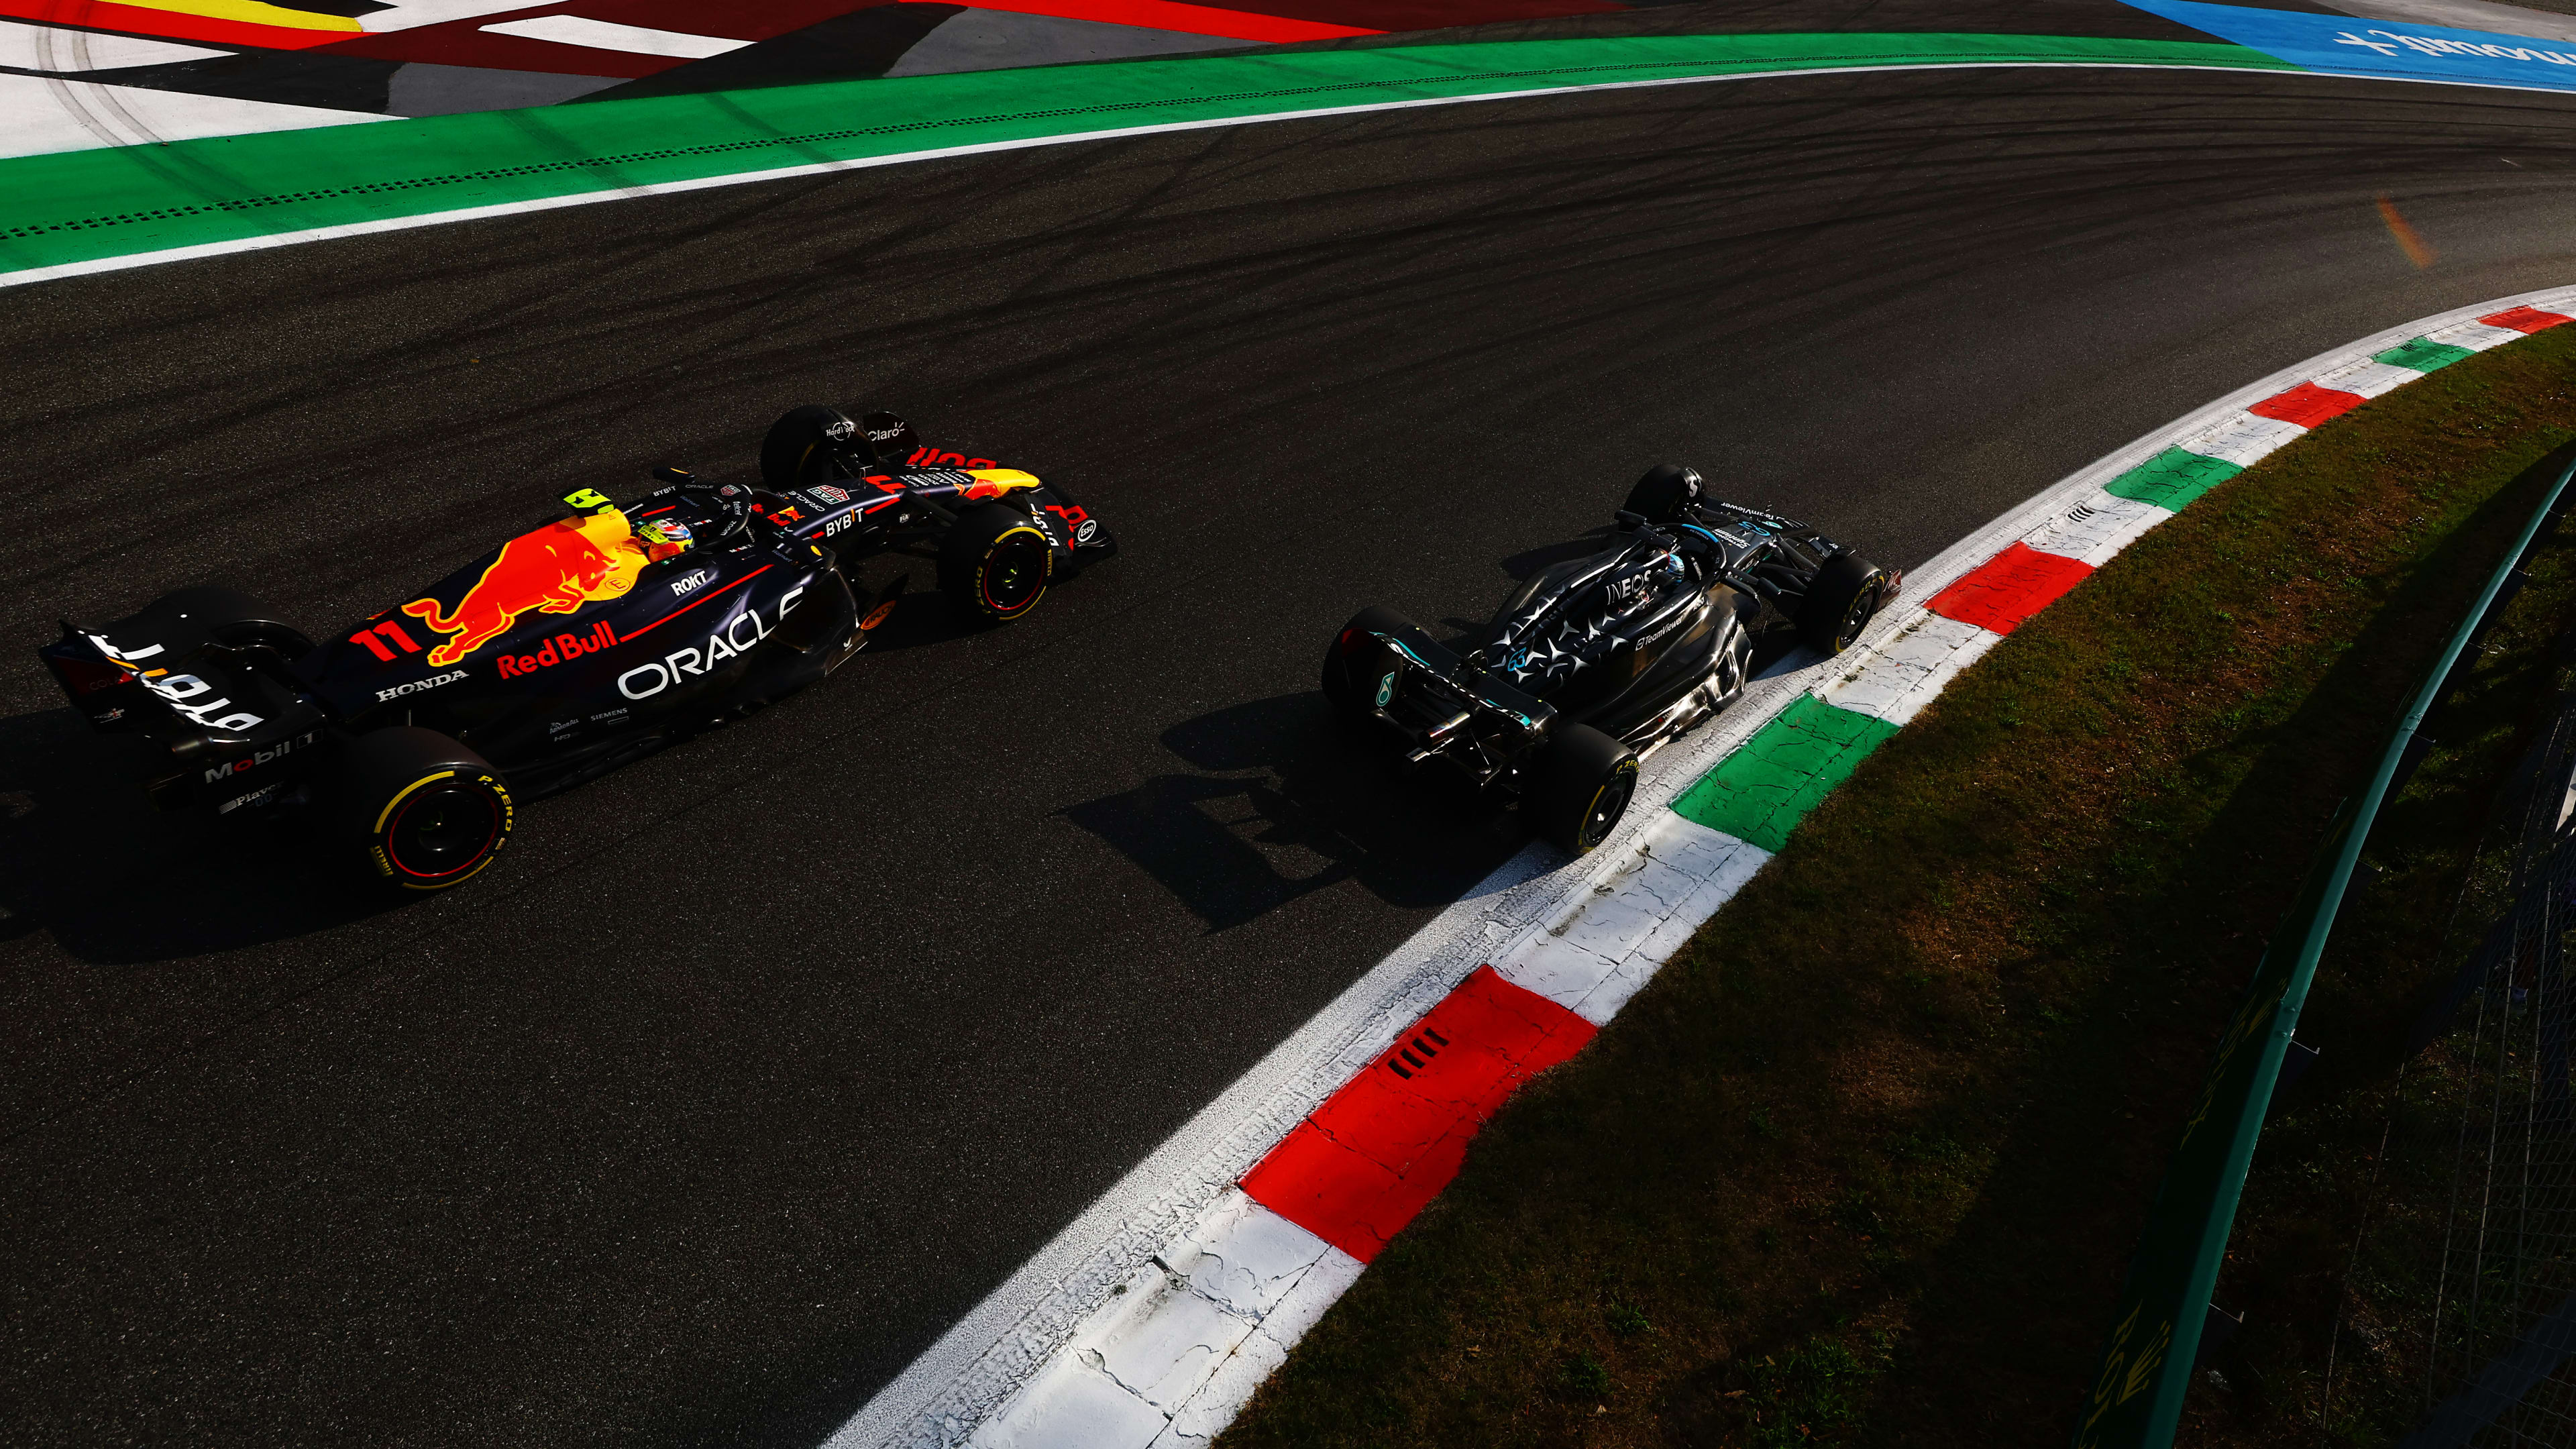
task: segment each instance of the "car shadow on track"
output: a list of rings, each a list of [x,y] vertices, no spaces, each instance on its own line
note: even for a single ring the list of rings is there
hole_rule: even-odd
[[[1524,581],[1543,569],[1560,562],[1590,557],[1613,546],[1613,527],[1604,524],[1572,539],[1524,551],[1498,561],[1502,571],[1516,581]]]
[[[139,740],[94,735],[69,708],[0,719],[0,947],[41,931],[77,960],[125,964],[175,959],[307,934],[376,912],[385,905],[328,878],[292,830],[262,822],[219,821],[193,813],[156,813],[134,782],[153,747]]]
[[[1067,808],[1064,816],[1118,849],[1179,898],[1213,933],[1237,926],[1347,880],[1392,906],[1423,909],[1452,901],[1521,847],[1526,838],[1513,815],[1416,786],[1376,754],[1357,748],[1335,727],[1319,692],[1306,691],[1233,706],[1181,723],[1162,734],[1162,744],[1197,770],[1158,776],[1133,789]]]

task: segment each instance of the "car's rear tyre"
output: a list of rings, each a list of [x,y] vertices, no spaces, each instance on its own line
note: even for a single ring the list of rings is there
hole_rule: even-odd
[[[1020,511],[1000,503],[987,503],[964,512],[941,540],[938,572],[941,589],[970,615],[996,623],[1012,622],[1034,609],[1045,594],[1052,577],[1055,550],[1049,536]]]
[[[1638,759],[1626,745],[1587,724],[1560,724],[1533,764],[1523,798],[1523,812],[1537,834],[1574,856],[1584,855],[1607,839],[1625,813],[1638,777]]]
[[[785,489],[829,481],[834,472],[834,429],[842,439],[855,438],[855,424],[837,409],[820,405],[804,405],[787,412],[769,430],[760,446],[759,461],[763,480],[771,489]]]
[[[1810,584],[1796,624],[1802,641],[1822,653],[1835,656],[1851,646],[1875,614],[1885,592],[1887,577],[1885,570],[1846,550],[1827,558]]]
[[[324,781],[322,819],[334,849],[356,857],[370,876],[390,887],[422,892],[453,888],[483,871],[506,845],[514,823],[514,806],[505,780],[478,754],[446,736],[424,728],[394,727],[362,734],[347,742]]]

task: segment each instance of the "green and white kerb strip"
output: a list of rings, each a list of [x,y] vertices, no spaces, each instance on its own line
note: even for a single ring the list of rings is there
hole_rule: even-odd
[[[2149,529],[2280,446],[2334,417],[2464,357],[2570,320],[2576,289],[2561,289],[2479,306],[2402,328],[2260,382],[2104,460],[1935,560],[1909,581],[1909,596],[1854,652],[1856,664],[1838,667],[1774,709],[1706,774],[1673,798],[1672,809],[1687,821],[1769,851],[1877,745],[1914,717],[1958,671]]]
[[[1464,1142],[1528,1071],[1580,1049],[1785,842],[1802,817],[2004,635],[2175,511],[2315,425],[2461,358],[2570,320],[2576,286],[2490,301],[2386,331],[2259,381],[2078,471],[1912,572],[1905,594],[1840,658],[1792,657],[1704,729],[1650,759],[1627,817],[1611,840],[1572,868],[1549,846],[1527,848],[1367,974],[1166,1142],[881,1392],[830,1440],[831,1447],[1064,1445],[1164,1449],[1213,1439],[1393,1233],[1455,1173]],[[1393,1096],[1384,1069],[1437,1023],[1442,1051],[1405,1078],[1478,1055],[1510,1062],[1493,1089],[1432,1104],[1457,1116],[1445,1131]],[[1405,1134],[1452,1149],[1344,1172],[1313,1151],[1319,1117],[1337,1134],[1389,1110],[1405,1113]]]

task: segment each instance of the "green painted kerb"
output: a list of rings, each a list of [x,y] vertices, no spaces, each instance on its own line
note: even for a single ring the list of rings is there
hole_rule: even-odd
[[[2448,366],[2474,354],[2468,349],[2435,342],[2425,338],[2417,338],[2375,355],[2372,360],[2381,363],[2427,373]]]
[[[2167,447],[2147,462],[2104,484],[2105,491],[2115,496],[2151,503],[2177,512],[2213,488],[2244,471],[2242,466],[2225,460],[2192,453],[2179,447]]]
[[[1795,826],[1881,743],[1899,730],[1895,724],[1824,703],[1810,694],[1804,694],[1673,802],[1672,808],[1687,819],[1774,852],[1781,850]]]
[[[449,116],[0,160],[0,273],[286,234],[949,148],[1030,141],[1130,127],[1238,120],[1349,106],[1760,72],[1858,66],[2064,64],[2297,69],[2251,49],[2228,44],[1960,34],[1663,36],[1447,45],[1134,62],[831,83]]]

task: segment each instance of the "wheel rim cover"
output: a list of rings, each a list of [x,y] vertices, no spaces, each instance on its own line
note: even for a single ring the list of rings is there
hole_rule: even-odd
[[[487,790],[452,785],[424,790],[406,800],[384,830],[384,852],[400,874],[417,879],[440,879],[466,870],[488,852],[498,837],[502,813]]]
[[[1581,844],[1587,848],[1598,845],[1606,837],[1624,813],[1626,804],[1633,791],[1636,776],[1633,770],[1622,770],[1598,792],[1584,822]]]
[[[1046,582],[1046,550],[1044,545],[1031,540],[1012,538],[996,547],[985,568],[982,591],[987,605],[997,612],[1009,613],[1028,607],[1043,590]]]
[[[1854,600],[1847,610],[1838,633],[1837,647],[1846,646],[1855,640],[1875,608],[1877,589],[1871,588],[1862,591]]]

